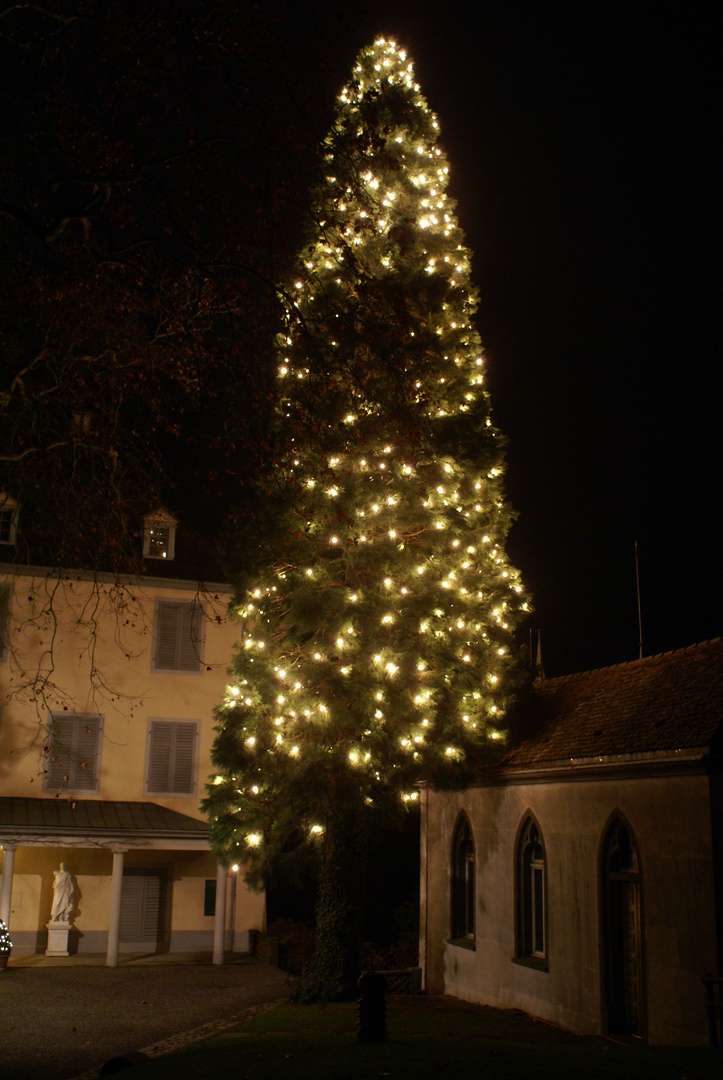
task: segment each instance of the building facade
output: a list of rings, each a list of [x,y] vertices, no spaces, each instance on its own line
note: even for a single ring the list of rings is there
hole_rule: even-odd
[[[213,708],[222,697],[236,630],[227,618],[230,586],[192,578],[179,558],[183,537],[173,517],[162,512],[146,520],[144,547],[146,574],[124,578],[4,564],[0,568],[0,841],[3,859],[0,916],[10,925],[15,951],[46,951],[53,893],[53,875],[62,861],[72,877],[74,900],[69,950],[105,954],[112,965],[122,951],[213,951],[219,963],[225,948],[247,949],[251,932],[264,928],[265,897],[247,890],[240,875],[218,866],[209,848],[209,827],[198,807],[212,770]]]
[[[721,785],[721,736],[723,732],[723,640],[594,672],[537,683],[533,699],[535,732],[466,792],[422,792],[421,951],[427,990],[504,1008],[516,1008],[580,1032],[639,1038],[654,1044],[707,1045],[710,1036],[704,979],[723,974],[723,795]]]

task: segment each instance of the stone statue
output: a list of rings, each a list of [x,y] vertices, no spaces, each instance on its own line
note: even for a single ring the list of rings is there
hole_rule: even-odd
[[[70,914],[73,908],[74,889],[70,873],[65,869],[65,864],[61,861],[60,869],[53,872],[53,890],[54,894],[50,920],[64,922],[69,922]]]

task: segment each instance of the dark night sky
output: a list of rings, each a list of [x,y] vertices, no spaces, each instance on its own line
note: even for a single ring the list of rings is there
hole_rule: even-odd
[[[723,593],[716,527],[720,485],[718,327],[713,311],[718,271],[713,165],[717,106],[715,5],[658,2],[522,4],[515,0],[480,3],[371,3],[342,3],[344,31],[335,37],[343,79],[357,50],[380,34],[393,36],[410,51],[423,93],[439,117],[460,221],[474,255],[473,276],[482,296],[477,321],[488,357],[489,384],[496,421],[509,440],[507,488],[519,518],[510,535],[509,551],[534,596],[548,677],[637,658],[638,652],[635,540],[639,546],[644,653],[678,648],[721,634]]]

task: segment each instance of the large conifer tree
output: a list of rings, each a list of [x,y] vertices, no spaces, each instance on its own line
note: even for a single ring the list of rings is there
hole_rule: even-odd
[[[343,948],[333,945],[349,928],[349,913],[333,899],[334,889],[353,879],[354,848],[365,809],[385,802],[414,803],[421,778],[437,785],[463,785],[475,764],[495,753],[504,741],[514,627],[527,604],[517,575],[503,551],[511,515],[502,494],[502,441],[491,420],[480,341],[471,321],[478,301],[469,279],[470,259],[447,190],[448,166],[437,141],[438,124],[415,82],[410,58],[391,40],[379,40],[360,54],[351,79],[339,97],[334,124],[323,148],[324,168],[312,201],[314,225],[287,292],[288,326],[278,345],[278,462],[265,488],[269,528],[246,540],[236,615],[243,629],[225,701],[219,707],[214,762],[218,771],[205,804],[212,820],[214,848],[223,859],[246,863],[251,879],[261,882],[270,862],[291,840],[322,845],[321,946],[329,970],[341,976]]]

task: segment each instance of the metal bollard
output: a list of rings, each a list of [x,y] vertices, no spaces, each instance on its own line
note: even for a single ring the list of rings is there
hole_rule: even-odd
[[[383,975],[373,972],[363,972],[358,982],[360,993],[358,1012],[358,1038],[362,1041],[380,1043],[386,1041],[387,1036],[386,1017],[386,980]]]
[[[131,1051],[126,1053],[112,1058],[105,1062],[98,1074],[99,1078],[104,1078],[125,1070],[134,1065],[141,1064],[148,1060],[147,1055],[140,1051]]]

